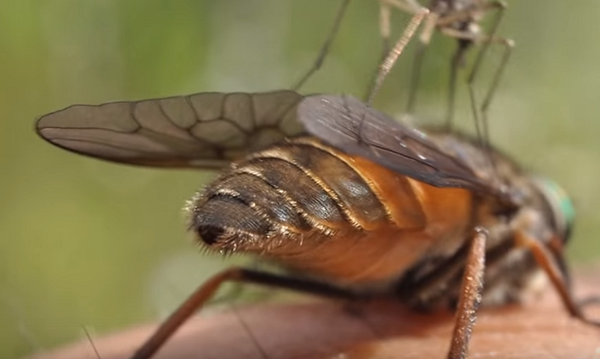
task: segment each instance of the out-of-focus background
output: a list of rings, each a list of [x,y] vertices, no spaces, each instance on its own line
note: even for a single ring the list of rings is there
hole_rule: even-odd
[[[164,316],[205,278],[231,262],[201,255],[185,230],[181,209],[185,200],[215,174],[192,171],[170,171],[119,166],[74,155],[46,144],[33,133],[33,121],[40,115],[76,103],[92,103],[149,98],[205,91],[262,91],[290,87],[310,66],[327,34],[340,4],[340,0],[213,0],[59,1],[3,0],[0,13],[0,358],[15,358],[80,338],[84,324],[100,334]],[[600,46],[597,38],[600,3],[594,0],[578,1],[577,6],[557,0],[543,2],[511,1],[499,34],[515,39],[517,45],[489,114],[493,142],[531,169],[560,182],[573,197],[580,217],[568,252],[576,265],[600,261],[600,190],[600,120]],[[369,84],[380,54],[377,1],[355,0],[351,4],[345,21],[322,70],[309,81],[301,92],[339,92],[363,96]],[[449,56],[456,42],[437,36],[427,55],[416,114],[431,121],[441,121],[444,112]],[[399,114],[406,101],[407,77],[413,56],[402,56],[374,105],[390,113]],[[477,87],[483,91],[490,72],[501,60],[501,48],[493,47]],[[473,126],[462,86],[459,115],[461,127]],[[408,18],[396,13],[392,19],[396,37]]]

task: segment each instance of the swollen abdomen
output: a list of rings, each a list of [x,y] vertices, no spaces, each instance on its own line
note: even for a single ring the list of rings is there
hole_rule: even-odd
[[[430,244],[424,231],[428,223],[427,213],[421,205],[412,181],[403,176],[360,158],[353,158],[323,144],[315,138],[307,137],[291,140],[250,155],[243,160],[234,164],[219,178],[193,199],[190,207],[191,226],[202,242],[212,248],[228,252],[232,251],[258,253],[292,267],[331,279],[358,282],[382,280],[412,264]]]

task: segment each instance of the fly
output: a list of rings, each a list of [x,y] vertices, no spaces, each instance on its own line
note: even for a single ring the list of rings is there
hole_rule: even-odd
[[[160,327],[156,333],[134,354],[133,359],[149,359],[195,311],[210,299],[224,282],[254,283],[335,298],[355,300],[394,298],[416,308],[450,307],[456,309],[456,321],[447,358],[466,358],[478,306],[516,302],[528,293],[529,280],[541,271],[547,275],[568,312],[588,324],[600,325],[584,316],[572,294],[563,249],[568,239],[574,215],[569,198],[554,182],[528,174],[499,152],[445,129],[423,131],[394,121],[386,115],[353,98],[334,95],[302,96],[290,90],[264,93],[207,93],[143,101],[109,103],[97,106],[77,105],[40,117],[36,126],[38,134],[50,143],[74,152],[114,162],[157,167],[188,167],[222,169],[222,175],[191,198],[186,207],[189,214],[189,229],[195,233],[199,244],[216,252],[253,254],[290,270],[286,275],[234,267],[216,274],[199,287]]]

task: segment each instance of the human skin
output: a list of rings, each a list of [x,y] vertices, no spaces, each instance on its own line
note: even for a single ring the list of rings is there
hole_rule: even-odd
[[[354,305],[337,301],[315,300],[298,304],[263,304],[232,308],[205,316],[197,316],[185,323],[157,354],[154,358],[185,359],[189,358],[216,359],[264,359],[337,358],[352,359],[391,358],[395,359],[418,358],[446,358],[454,317],[449,312],[416,313],[397,303],[382,301]],[[551,288],[523,304],[491,308],[480,308],[469,351],[469,358],[553,358],[557,359],[586,358],[600,358],[600,327],[593,327],[569,316]],[[153,323],[92,339],[101,359],[128,358],[153,331],[158,323]],[[88,339],[78,343],[30,357],[27,359],[99,359]],[[577,295],[600,294],[600,269],[575,278]],[[600,321],[600,305],[591,305],[585,312],[590,316]]]

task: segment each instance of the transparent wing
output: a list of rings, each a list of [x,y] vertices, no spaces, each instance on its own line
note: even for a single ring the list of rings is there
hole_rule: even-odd
[[[479,176],[479,172],[468,163],[455,154],[451,153],[437,144],[435,139],[418,130],[395,121],[386,115],[351,97],[331,95],[307,96],[298,107],[299,119],[309,133],[338,148],[347,153],[364,157],[392,170],[437,187],[459,187],[498,195],[502,190],[497,182]]]
[[[52,144],[77,153],[115,162],[139,165],[166,167],[188,167],[219,168],[247,152],[252,151],[287,137],[304,133],[303,127],[297,119],[296,110],[302,96],[294,91],[283,90],[263,93],[201,93],[184,96],[129,102],[116,102],[99,105],[76,105],[42,116],[36,123],[37,133]]]

